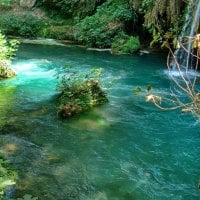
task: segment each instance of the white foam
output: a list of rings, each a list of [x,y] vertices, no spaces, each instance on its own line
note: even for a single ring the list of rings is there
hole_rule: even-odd
[[[45,67],[51,64],[51,62],[45,59],[40,59],[42,60],[36,59],[33,59],[25,61],[21,62],[18,62],[12,66],[15,71],[16,71],[18,75],[25,75],[30,76],[51,75],[55,74],[54,70],[47,70],[49,69]]]
[[[178,77],[182,76],[192,78],[196,77],[200,77],[200,73],[194,70],[190,70],[186,71],[187,70],[180,70],[182,71],[174,70],[174,69],[170,71],[168,70],[166,70],[163,72],[169,76]]]

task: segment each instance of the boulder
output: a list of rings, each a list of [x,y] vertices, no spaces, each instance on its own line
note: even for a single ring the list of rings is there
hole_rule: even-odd
[[[5,60],[0,60],[0,81],[1,79],[10,78],[16,76],[16,72],[10,68],[10,62]]]
[[[33,8],[36,3],[37,0],[20,0],[20,6],[23,7],[29,8]]]

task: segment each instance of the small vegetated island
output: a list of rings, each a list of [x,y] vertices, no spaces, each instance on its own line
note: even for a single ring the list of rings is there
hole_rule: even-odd
[[[102,88],[100,81],[101,69],[94,69],[90,71],[80,75],[76,72],[71,70],[68,70],[65,75],[61,77],[61,82],[58,87],[58,88],[61,92],[61,94],[59,98],[59,109],[58,113],[60,117],[64,118],[68,118],[74,116],[74,115],[88,110],[95,106],[103,104],[109,101],[108,100],[106,93]]]

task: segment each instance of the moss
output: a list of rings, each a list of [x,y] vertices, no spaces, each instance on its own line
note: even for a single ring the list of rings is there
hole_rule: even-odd
[[[10,68],[10,65],[8,61],[4,60],[0,60],[0,79],[10,78],[16,76],[16,72]]]

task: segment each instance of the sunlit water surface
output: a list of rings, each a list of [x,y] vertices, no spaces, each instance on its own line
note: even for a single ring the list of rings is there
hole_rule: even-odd
[[[24,44],[20,48],[13,65],[19,76],[15,78],[0,82],[0,126],[1,130],[0,139],[0,148],[4,151],[14,167],[19,170],[19,179],[15,188],[11,188],[7,193],[16,197],[22,196],[27,193],[37,197],[42,200],[196,200],[200,199],[200,193],[197,186],[200,178],[200,124],[191,115],[181,115],[179,111],[168,112],[159,110],[152,105],[145,102],[144,93],[147,85],[151,84],[156,92],[166,94],[170,86],[170,81],[165,69],[165,56],[156,54],[139,56],[117,55],[112,55],[108,53],[87,51],[81,48],[73,47],[32,45]],[[104,69],[102,76],[102,84],[107,90],[110,102],[69,120],[60,120],[57,116],[57,104],[56,99],[58,94],[56,90],[58,72],[63,74],[63,68],[66,64],[71,66],[80,73],[84,70],[94,67],[100,67]],[[139,85],[143,90],[141,95],[135,95],[132,89]]]

